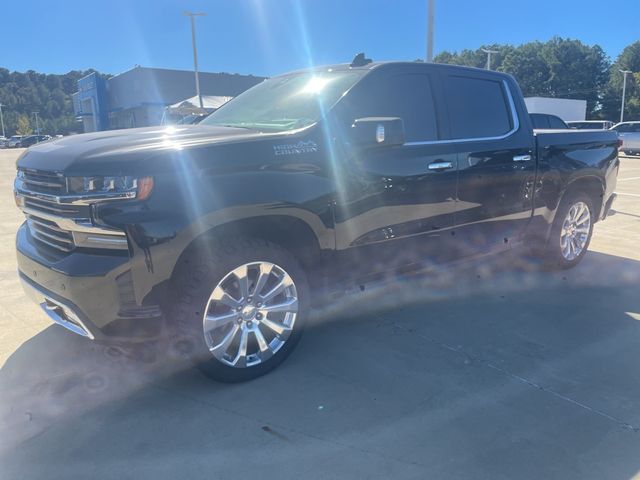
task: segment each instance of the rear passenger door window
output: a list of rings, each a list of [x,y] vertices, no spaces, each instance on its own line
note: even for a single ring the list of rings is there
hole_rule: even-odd
[[[446,78],[444,86],[451,129],[451,139],[477,139],[501,136],[508,133],[514,127],[510,112],[510,107],[501,82],[488,79],[451,75]]]

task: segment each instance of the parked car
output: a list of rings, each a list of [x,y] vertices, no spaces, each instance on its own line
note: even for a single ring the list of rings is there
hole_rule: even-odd
[[[408,265],[441,264],[466,257],[527,247],[557,266],[567,269],[579,263],[587,251],[595,223],[607,216],[613,201],[619,163],[617,133],[606,131],[534,131],[519,87],[512,76],[494,71],[426,63],[371,63],[362,59],[351,64],[321,67],[270,78],[237,97],[195,126],[152,127],[74,135],[29,149],[17,160],[16,202],[27,216],[16,238],[19,274],[25,288],[52,320],[80,335],[108,344],[168,336],[175,351],[192,359],[208,375],[222,381],[244,381],[264,374],[280,364],[298,343],[313,304],[323,306],[326,288],[341,290],[375,274],[391,274]]]
[[[570,128],[582,130],[596,129],[601,130],[609,130],[614,124],[613,122],[605,120],[593,120],[589,121],[572,121],[566,122]]]
[[[534,129],[569,129],[566,123],[559,117],[555,115],[548,114],[534,113],[529,114],[533,128]]]
[[[22,135],[14,135],[9,138],[9,139],[7,143],[7,147],[10,148],[16,148],[18,147],[20,142],[24,136]]]
[[[48,135],[31,135],[22,138],[17,144],[16,147],[27,148],[31,146],[44,141],[51,140],[52,137]]]
[[[6,137],[2,136],[0,136],[0,148],[6,148],[6,143],[7,145],[8,139]]]
[[[627,155],[640,155],[640,121],[632,121],[630,122],[625,122],[619,123],[612,127],[611,130],[616,131],[622,140],[621,150]]]

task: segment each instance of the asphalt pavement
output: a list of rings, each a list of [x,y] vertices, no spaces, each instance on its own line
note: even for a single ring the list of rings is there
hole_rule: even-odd
[[[322,479],[326,478],[631,479],[640,472],[640,158],[623,158],[613,215],[597,225],[589,253],[578,267],[569,271],[548,271],[514,253],[451,269],[441,269],[428,278],[403,277],[397,282],[336,300],[331,314],[314,320],[293,355],[273,373],[249,383],[230,385],[215,383],[181,362],[162,360],[157,348],[117,349],[98,345],[49,323],[43,313],[23,296],[16,272],[14,234],[23,217],[13,203],[11,189],[18,150],[0,150],[0,479],[235,478]]]

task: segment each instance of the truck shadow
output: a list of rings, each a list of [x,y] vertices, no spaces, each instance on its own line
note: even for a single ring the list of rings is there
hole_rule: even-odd
[[[266,468],[284,478],[328,476],[407,476],[511,478],[630,478],[640,470],[640,405],[640,377],[636,374],[640,358],[640,262],[593,252],[573,271],[551,272],[508,258],[481,262],[425,278],[408,275],[397,283],[372,285],[359,294],[335,299],[335,305],[316,318],[292,357],[273,373],[244,385],[215,384],[177,359],[166,361],[153,349],[120,350],[99,346],[53,325],[23,344],[0,370],[0,460],[8,478],[195,477],[207,472],[214,476],[259,475]]]

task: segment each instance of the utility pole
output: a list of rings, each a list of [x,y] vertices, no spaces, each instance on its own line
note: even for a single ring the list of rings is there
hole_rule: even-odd
[[[435,4],[435,0],[428,0],[427,27],[427,41],[426,62],[430,63],[433,62],[433,54],[434,32],[434,22]]]
[[[622,98],[621,107],[620,122],[624,122],[624,113],[625,103],[626,89],[627,75],[632,73],[632,71],[626,70],[619,70],[623,75],[623,83]]]
[[[40,133],[38,117],[39,112],[37,111],[33,112],[31,113],[33,113],[35,117],[36,127],[36,134],[39,135],[40,135]]]
[[[483,52],[487,54],[487,58],[486,67],[487,70],[491,70],[491,55],[499,53],[500,52],[496,50],[482,49]]]
[[[199,100],[200,108],[203,109],[203,103],[202,96],[200,90],[199,76],[197,54],[196,38],[195,27],[195,17],[200,16],[204,16],[207,14],[202,12],[196,13],[188,11],[182,13],[186,16],[190,17],[191,28],[192,36],[192,42],[194,61],[195,80],[196,90],[196,94]]]
[[[3,119],[2,108],[3,104],[0,103],[0,122],[2,130],[2,137],[5,137],[5,127]]]

